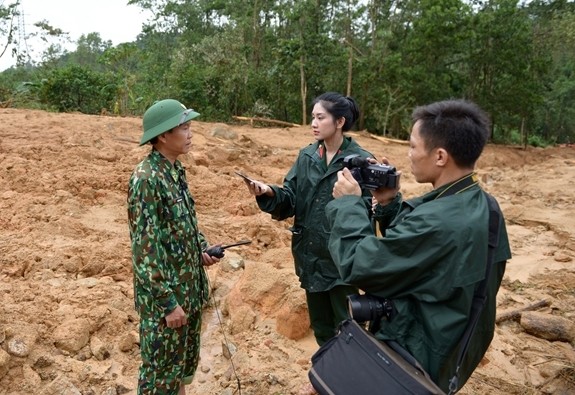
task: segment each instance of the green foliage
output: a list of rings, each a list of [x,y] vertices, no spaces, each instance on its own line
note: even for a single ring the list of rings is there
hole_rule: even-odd
[[[530,135],[527,141],[528,145],[536,147],[541,147],[543,148],[553,144],[553,142],[551,142],[545,141],[543,137],[538,135]]]
[[[36,108],[42,108],[38,98],[38,90],[39,82],[35,82],[37,79],[38,72],[32,68],[28,67],[20,67],[18,68],[12,68],[0,73],[0,102],[9,103],[15,107]]]
[[[516,145],[522,145],[524,144],[523,139],[519,130],[513,129],[508,133],[509,139],[505,141],[501,141],[501,143]]]
[[[111,73],[103,73],[95,72],[85,67],[74,65],[59,69],[55,69],[51,71],[45,76],[39,89],[39,100],[49,108],[62,112],[71,112],[78,111],[87,114],[99,114],[104,109],[110,112],[114,107],[115,101],[117,97],[118,87],[118,82],[115,76]]]
[[[419,3],[413,15],[409,15],[411,26],[405,30],[407,35],[401,49],[402,57],[401,72],[405,79],[419,82],[411,85],[410,90],[417,102],[421,104],[450,97],[461,97],[465,94],[461,89],[465,83],[468,76],[466,68],[467,51],[471,37],[470,21],[471,13],[470,8],[459,0],[425,0]]]
[[[117,46],[102,41],[98,33],[81,36],[75,51],[65,53],[60,45],[65,35],[45,22],[39,24],[44,39],[49,43],[39,68],[17,68],[18,73],[0,73],[0,101],[13,100],[15,105],[31,106],[35,103],[62,111],[100,112],[102,108],[120,115],[141,115],[148,106],[158,99],[173,97],[200,112],[205,121],[230,121],[234,115],[265,116],[295,123],[306,122],[312,99],[327,90],[352,95],[360,104],[361,116],[356,127],[378,134],[407,139],[411,122],[410,113],[415,106],[449,98],[470,98],[487,110],[494,122],[492,142],[541,145],[575,140],[575,2],[560,0],[536,0],[526,3],[515,0],[250,0],[203,0],[187,1],[129,0],[155,15],[143,28],[136,42]],[[0,11],[0,29],[5,18]]]
[[[509,131],[520,126],[521,119],[532,113],[535,107],[541,104],[541,80],[546,68],[542,56],[533,45],[531,22],[528,14],[517,6],[518,0],[493,0],[485,2],[473,19],[474,33],[473,45],[475,50],[472,54],[470,66],[476,71],[472,76],[468,90],[468,96],[480,102],[491,115],[498,131],[504,136],[493,136],[497,139],[507,140]]]
[[[542,137],[545,141],[555,141],[559,143],[573,143],[575,139],[575,3],[571,2],[556,1],[551,3],[537,1],[530,4],[529,10],[535,22],[535,28],[538,33],[534,41],[536,46],[544,48],[549,57],[548,73],[543,78],[543,104],[534,109],[532,116],[532,128],[535,134]]]

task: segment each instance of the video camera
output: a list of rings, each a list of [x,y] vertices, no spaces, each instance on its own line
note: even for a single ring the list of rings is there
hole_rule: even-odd
[[[345,157],[343,161],[343,166],[348,168],[354,177],[363,189],[374,190],[381,187],[396,188],[399,180],[399,175],[397,172],[395,167],[383,164],[371,164],[366,158],[362,158],[357,154],[353,154]]]

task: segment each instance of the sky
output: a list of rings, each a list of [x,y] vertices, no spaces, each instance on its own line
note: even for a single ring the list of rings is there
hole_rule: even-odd
[[[144,13],[139,6],[127,5],[128,0],[21,0],[20,12],[23,16],[22,22],[27,34],[39,31],[33,24],[45,19],[53,28],[59,28],[69,34],[70,39],[74,42],[78,40],[82,34],[97,32],[104,41],[111,40],[115,46],[121,43],[134,41],[136,37],[141,31],[142,23],[148,20],[149,12]],[[9,49],[0,59],[0,71],[14,65],[15,61],[11,57]],[[38,40],[27,42],[27,47],[39,56],[43,51],[45,44]],[[0,4],[7,5],[16,1],[15,0],[2,0]],[[65,48],[72,51],[76,48],[76,44],[71,44]]]

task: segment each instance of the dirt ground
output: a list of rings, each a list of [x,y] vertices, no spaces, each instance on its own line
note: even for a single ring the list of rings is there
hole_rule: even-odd
[[[136,164],[145,156],[150,146],[140,147],[141,119],[9,109],[0,110],[0,395],[40,394],[57,395],[102,395],[135,394],[139,358],[136,314],[133,309],[131,258],[125,201],[128,177]],[[313,140],[309,128],[280,128],[265,126],[211,124],[193,121],[193,151],[181,160],[186,166],[202,230],[212,243],[229,243],[243,239],[253,240],[251,245],[228,249],[219,265],[208,269],[212,290],[212,304],[205,309],[200,367],[187,394],[276,394],[295,394],[307,379],[310,357],[316,349],[307,319],[304,295],[294,274],[290,250],[290,221],[278,222],[259,210],[235,170],[269,183],[280,183],[301,148]],[[575,186],[575,148],[522,149],[515,147],[488,146],[477,167],[484,188],[498,198],[506,218],[513,252],[498,299],[500,314],[541,302],[545,305],[532,314],[549,323],[558,319],[562,330],[535,331],[522,319],[503,319],[497,326],[494,341],[484,360],[460,394],[575,394],[574,314],[575,310]],[[403,172],[402,189],[407,198],[429,190],[429,185],[417,185],[408,170],[407,145],[358,132],[352,134],[362,146],[379,157],[385,155]]]

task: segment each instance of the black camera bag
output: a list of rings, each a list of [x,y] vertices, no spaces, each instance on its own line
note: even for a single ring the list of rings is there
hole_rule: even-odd
[[[378,340],[355,321],[349,319],[341,322],[338,334],[323,345],[319,349],[312,357],[312,367],[309,373],[309,378],[313,386],[320,395],[374,395],[378,394],[395,395],[402,395],[415,394],[420,395],[445,394],[433,381],[428,374],[412,356],[395,342],[382,342]]]

